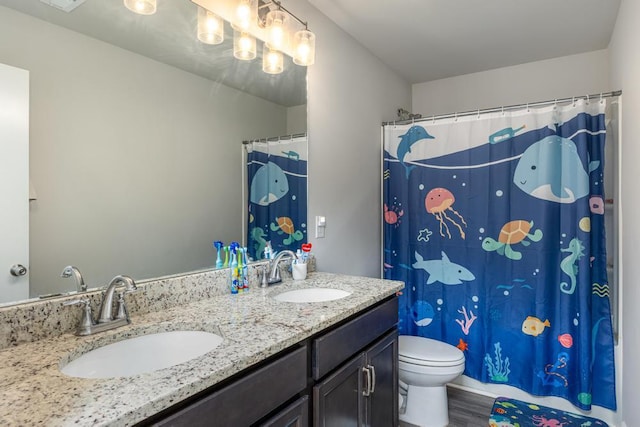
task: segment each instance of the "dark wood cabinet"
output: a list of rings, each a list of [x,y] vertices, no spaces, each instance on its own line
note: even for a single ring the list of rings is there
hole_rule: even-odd
[[[394,330],[349,361],[313,387],[314,427],[343,427],[382,426],[386,427],[398,425],[398,392],[397,363],[398,342],[397,331]]]
[[[397,335],[398,307],[397,297],[390,298],[366,309],[350,318],[295,345],[255,367],[238,374],[233,378],[174,406],[144,421],[138,425],[169,426],[306,427],[310,425],[321,427],[398,426],[398,339]]]

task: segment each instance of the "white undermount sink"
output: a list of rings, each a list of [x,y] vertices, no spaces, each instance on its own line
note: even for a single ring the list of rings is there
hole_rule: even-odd
[[[343,298],[351,294],[351,293],[343,290],[330,288],[307,288],[303,289],[300,289],[284,292],[274,296],[273,298],[279,301],[297,303],[322,302],[335,300]]]
[[[74,377],[100,379],[132,376],[166,368],[180,364],[203,355],[222,344],[223,338],[217,334],[201,331],[173,331],[150,334],[127,339],[97,348],[73,360],[61,368],[62,373]]]

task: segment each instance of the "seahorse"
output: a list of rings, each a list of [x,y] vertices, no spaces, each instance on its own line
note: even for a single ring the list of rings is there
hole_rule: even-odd
[[[254,246],[255,250],[255,255],[256,259],[262,259],[263,255],[267,242],[264,238],[266,236],[261,227],[256,227],[251,230],[251,237],[255,242]]]
[[[569,276],[571,282],[570,286],[567,282],[561,282],[560,287],[561,291],[568,294],[573,294],[576,288],[578,268],[577,263],[584,255],[584,250],[585,248],[581,241],[577,238],[573,238],[570,242],[568,248],[559,250],[562,252],[569,252],[569,255],[562,260],[560,264],[560,268],[565,274]]]

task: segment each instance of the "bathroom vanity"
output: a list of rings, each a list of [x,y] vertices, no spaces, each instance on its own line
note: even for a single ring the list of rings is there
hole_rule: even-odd
[[[397,421],[397,293],[403,286],[402,282],[312,272],[306,281],[289,280],[266,289],[254,288],[244,295],[219,294],[167,308],[132,315],[132,325],[88,337],[79,337],[69,334],[17,345],[0,351],[0,419],[3,425],[16,426],[40,424],[50,426],[79,425],[221,425],[303,426],[308,425],[394,425]],[[218,347],[202,356],[172,367],[126,378],[88,379],[69,377],[60,372],[61,366],[89,350],[130,337],[168,330],[198,330],[214,332],[225,339]],[[294,303],[275,300],[274,296],[287,291],[310,287],[339,289],[349,292],[348,296],[332,301]],[[142,307],[141,295],[131,306]]]

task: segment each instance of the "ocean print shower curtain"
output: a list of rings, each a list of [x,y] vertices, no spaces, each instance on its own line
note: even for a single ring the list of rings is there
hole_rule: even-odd
[[[297,251],[307,240],[307,135],[286,137],[257,141],[245,144],[247,167],[248,202],[247,247],[252,260],[264,259],[264,249],[269,245],[274,253],[286,249]]]
[[[611,409],[616,409],[613,341],[605,251],[603,166],[605,138],[605,100],[578,101],[571,105],[473,116],[384,127],[383,195],[384,237],[384,278],[402,280],[407,284],[400,299],[400,334],[423,336],[447,342],[463,350],[466,358],[465,375],[483,382],[511,385],[538,396],[559,396],[586,410],[593,404]]]

